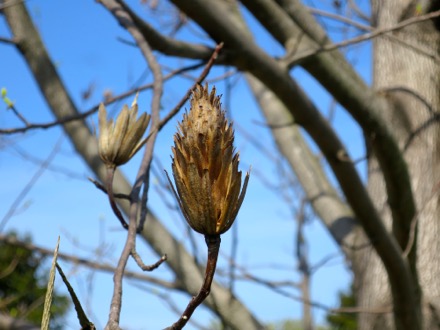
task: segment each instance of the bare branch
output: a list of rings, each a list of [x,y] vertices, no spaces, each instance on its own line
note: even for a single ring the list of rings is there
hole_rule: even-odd
[[[46,170],[47,168],[59,151],[61,144],[63,140],[62,136],[55,145],[45,161],[40,165],[38,169],[32,177],[19,194],[11,205],[9,209],[2,219],[0,223],[0,232],[2,232],[7,223],[14,214],[16,212],[17,208],[39,179]]]
[[[149,43],[152,48],[159,51],[163,54],[194,59],[208,59],[212,53],[213,49],[203,45],[193,44],[180,41],[170,38],[161,34],[138,16],[136,15],[124,1],[118,0],[119,5],[125,10],[129,17],[125,17],[124,19],[130,20],[130,24],[137,27],[138,31],[142,34],[143,38]],[[119,20],[120,24],[124,26],[125,24],[123,20]]]
[[[99,103],[88,110],[80,114],[75,115],[71,116],[67,116],[59,119],[53,122],[48,123],[34,124],[29,124],[24,127],[19,128],[7,129],[0,129],[0,134],[9,134],[22,133],[34,129],[47,129],[56,126],[65,124],[74,121],[81,120],[97,112],[99,107]],[[130,90],[113,97],[107,99],[102,102],[106,106],[115,102],[119,101],[135,94],[138,92],[146,90],[153,88],[154,83],[149,83],[144,85]],[[191,65],[174,70],[168,74],[163,78],[164,81],[168,80],[182,73],[187,71],[194,70],[205,65],[203,62],[197,64]]]
[[[97,181],[92,178],[89,178],[89,182],[90,180],[95,186],[97,188],[102,191],[106,194],[108,193],[106,187]],[[115,193],[114,196],[116,198],[125,199],[129,201],[130,201],[130,196],[125,194],[119,193]]]
[[[217,59],[219,53],[223,46],[223,43],[219,43],[215,48],[209,60],[204,69],[198,78],[193,85],[186,93],[178,103],[161,121],[159,125],[159,130],[170,120],[174,117],[189,98],[192,92],[197,85],[202,83],[208,74],[214,63]]]
[[[12,103],[8,108],[9,109],[13,111],[13,112],[19,119],[21,121],[27,126],[29,126],[29,123],[25,118],[17,109]]]
[[[350,19],[345,16],[343,16],[333,13],[316,8],[311,7],[307,7],[307,8],[312,14],[316,15],[330,18],[341,22],[352,26],[358,29],[366,31],[370,31],[372,28],[368,25],[362,24],[354,20]]]
[[[151,265],[145,265],[142,260],[139,254],[133,249],[131,253],[131,255],[138,265],[143,271],[150,271],[154,270],[160,266],[163,262],[167,260],[167,256],[165,255],[160,258],[157,262]]]
[[[115,272],[116,268],[110,264],[97,262],[92,261],[92,258],[82,258],[72,255],[60,252],[59,251],[58,258],[73,264],[81,265],[88,268],[97,270],[112,274]],[[0,241],[13,246],[24,248],[30,251],[36,252],[44,256],[52,256],[54,251],[31,243],[21,241],[14,237],[3,234],[0,234]],[[181,287],[177,283],[165,281],[142,273],[125,270],[124,277],[126,278],[148,282],[163,288],[181,290]]]

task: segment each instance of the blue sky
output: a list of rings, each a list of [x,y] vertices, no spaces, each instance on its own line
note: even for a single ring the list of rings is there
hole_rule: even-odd
[[[78,108],[83,112],[100,102],[105,91],[110,90],[116,95],[136,86],[150,82],[152,78],[141,55],[137,49],[120,42],[117,38],[132,39],[102,6],[93,1],[52,1],[31,0],[26,3],[54,62]],[[106,197],[87,180],[91,173],[82,160],[78,158],[68,140],[64,138],[49,170],[45,171],[20,205],[18,213],[8,221],[5,229],[31,234],[35,244],[48,248],[54,248],[58,236],[62,236],[60,251],[89,258],[96,261],[116,263],[126,237],[110,209]],[[254,170],[246,198],[235,224],[239,239],[237,261],[254,274],[272,280],[299,280],[294,255],[294,238],[296,225],[291,213],[291,207],[282,200],[277,192],[267,188],[259,178],[258,173],[263,173],[266,178],[278,184],[280,179],[279,169],[248,141],[237,127],[236,148],[240,150],[241,168],[245,172],[251,164]],[[46,158],[62,135],[62,129],[54,128],[47,130],[40,130],[0,138],[0,199],[0,219],[6,214],[10,206],[38,169],[38,161]],[[10,45],[0,44],[0,88],[5,87],[16,107],[31,123],[45,123],[54,119],[19,53]],[[121,326],[128,330],[159,329],[171,324],[177,317],[158,296],[166,291],[148,284],[125,281]],[[107,319],[112,289],[112,276],[80,267],[75,267],[63,262],[65,270],[98,328],[103,328]],[[273,153],[276,149],[268,130],[262,124],[263,120],[242,77],[230,79],[237,85],[230,95],[225,93],[225,83],[215,84],[234,121],[254,136]],[[240,281],[235,286],[237,295],[262,322],[301,317],[301,304],[252,283]],[[338,302],[337,292],[348,288],[351,278],[343,259],[340,255],[314,275],[311,289],[313,300],[332,307]],[[176,237],[189,246],[186,237],[186,225],[179,214],[168,209],[159,190],[158,182],[165,178],[153,178],[149,205]],[[315,264],[327,256],[337,254],[338,249],[318,220],[312,219],[306,227],[310,263]],[[356,159],[364,154],[360,131],[342,109],[337,107],[333,121],[342,140],[346,142],[351,155]],[[177,120],[181,119],[181,111],[162,131],[157,142],[155,155],[159,175],[163,173],[161,166],[169,171],[172,140]],[[307,73],[300,69],[294,69],[293,74],[323,112],[328,113],[332,100]],[[164,115],[171,109],[191,84],[190,79],[178,78],[166,83],[162,106]],[[348,54],[364,77],[369,80],[370,65],[368,47],[356,47]],[[21,123],[0,103],[0,128],[18,127]],[[280,46],[266,35],[259,32],[258,43],[274,54],[280,54]],[[139,239],[138,247],[145,263],[153,263],[158,257]],[[138,154],[130,163],[122,167],[125,174],[133,181],[140,159]],[[201,307],[192,317],[202,324],[208,324],[213,315]],[[230,255],[232,232],[222,236],[222,255]],[[141,94],[139,100],[140,110],[149,112],[151,94],[147,92]],[[172,281],[170,272],[165,265],[149,275]],[[170,295],[182,312],[190,297],[185,295]],[[135,0],[128,3],[138,9],[144,18],[151,20],[153,16]],[[182,61],[159,56],[161,63],[170,67],[177,67]],[[65,329],[76,329],[78,325],[72,310]],[[0,17],[0,37],[10,36],[4,19]],[[81,94],[90,86],[95,86],[90,100],[82,101]],[[210,80],[224,73],[226,68],[215,68],[210,75]],[[109,106],[109,111],[114,114],[121,108],[122,103]],[[314,314],[318,322],[323,322],[323,311],[315,310]],[[227,268],[227,259],[220,257],[219,270]],[[195,235],[200,250],[204,250],[203,237]],[[182,32],[178,37],[204,40]],[[57,279],[60,291],[64,291],[61,281]],[[129,263],[129,269],[136,270],[135,264]],[[252,22],[252,27],[258,30],[258,23]],[[290,289],[292,294],[299,296],[299,292]],[[131,97],[123,102],[132,103]],[[149,289],[139,289],[139,284]],[[89,121],[96,123],[96,116]],[[168,194],[167,201],[174,201]],[[220,275],[216,280],[225,281]]]

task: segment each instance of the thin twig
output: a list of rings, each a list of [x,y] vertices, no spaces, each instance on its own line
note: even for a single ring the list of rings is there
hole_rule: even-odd
[[[208,74],[215,61],[217,58],[220,51],[223,47],[224,43],[222,42],[215,47],[214,51],[204,69],[197,80],[193,85],[182,98],[176,106],[171,110],[167,116],[162,119],[159,125],[159,130],[166,125],[168,121],[174,117],[189,98],[192,92],[198,84],[201,84]]]
[[[88,178],[88,180],[92,182],[95,186],[98,189],[102,191],[106,194],[108,193],[106,188],[99,182],[96,180],[92,178]],[[130,196],[125,194],[119,193],[113,193],[114,198],[123,199],[130,201]]]
[[[116,167],[112,166],[114,167],[107,167],[107,193],[109,200],[109,202],[114,213],[118,219],[121,223],[121,224],[124,229],[128,229],[128,225],[125,220],[115,201],[115,198],[113,192],[113,180],[116,168]]]
[[[408,258],[408,256],[411,251],[414,247],[416,242],[417,234],[417,227],[420,217],[420,216],[425,210],[425,209],[434,198],[438,195],[436,190],[434,188],[431,194],[427,199],[423,206],[420,209],[415,215],[411,222],[410,227],[407,244],[402,254],[405,258]]]
[[[62,125],[68,123],[72,121],[81,120],[95,113],[99,107],[99,103],[86,111],[78,115],[72,116],[67,116],[62,119],[47,123],[35,124],[29,124],[24,127],[8,129],[0,129],[0,134],[11,134],[22,133],[34,129],[47,129],[58,125]],[[109,98],[102,102],[106,106],[135,94],[138,92],[153,88],[154,83],[149,83],[138,87],[134,88],[127,91],[116,96]],[[188,71],[197,69],[201,67],[206,63],[203,60],[202,62],[175,70],[164,76],[163,80],[165,81],[170,79],[181,73]]]
[[[16,108],[12,103],[11,105],[9,105],[8,109],[12,110],[13,112],[20,120],[21,121],[27,126],[29,126],[29,122],[26,119]]]
[[[138,253],[134,250],[132,250],[131,255],[138,265],[143,271],[151,271],[159,267],[163,262],[167,260],[167,255],[163,255],[157,262],[151,265],[148,265],[144,264],[141,258]]]
[[[85,179],[84,174],[80,174],[71,169],[56,165],[48,164],[47,169],[48,172],[57,173],[61,174],[69,179],[74,179],[83,181]],[[34,150],[30,152],[15,144],[10,147],[15,152],[26,161],[30,163],[35,164],[39,166],[45,162],[45,159],[42,159],[31,154]]]
[[[81,120],[95,113],[99,109],[99,104],[78,115],[72,116],[67,116],[62,119],[48,123],[34,124],[30,124],[24,127],[9,129],[0,129],[0,134],[11,134],[22,133],[34,129],[47,129],[58,125],[62,125],[72,121]],[[193,89],[205,79],[217,58],[220,51],[223,46],[223,43],[216,46],[212,55],[206,64],[204,69],[194,84],[189,91],[179,102],[167,116],[161,120],[158,130],[160,130],[180,109],[188,99]],[[154,82],[153,82],[130,90],[108,99],[102,102],[106,106],[113,103],[135,94],[140,91],[143,91],[154,87]],[[205,61],[175,70],[163,77],[163,82],[170,79],[177,75],[187,71],[194,70],[204,65]]]
[[[348,4],[349,6],[358,17],[363,20],[367,22],[371,22],[371,17],[370,17],[363,12],[353,0],[348,0]]]
[[[327,51],[331,51],[339,48],[344,47],[355,44],[372,39],[384,34],[401,29],[410,25],[418,23],[432,19],[440,16],[440,10],[439,10],[423,15],[410,18],[390,27],[379,28],[354,38],[349,39],[341,42],[332,44],[324,45],[318,49],[304,52],[304,53],[295,56],[289,56],[284,60],[288,67],[291,67],[297,63],[311,56]],[[438,57],[433,58],[438,61],[440,60]]]
[[[335,309],[331,309],[327,311],[330,313],[337,313],[358,314],[365,313],[372,314],[383,314],[392,313],[393,309],[394,308],[390,305],[386,305],[386,306],[374,308],[366,308],[358,306],[350,307],[344,307]]]
[[[90,257],[82,258],[72,255],[60,252],[58,254],[58,259],[89,268],[113,274],[116,269],[112,264],[92,261]],[[41,254],[43,256],[53,256],[53,250],[45,248],[35,244],[22,241],[10,235],[0,234],[0,242],[10,245],[23,248],[33,252]],[[183,290],[176,282],[170,282],[141,273],[125,270],[124,275],[125,278],[148,282],[166,289],[176,290]]]
[[[43,174],[58,152],[61,146],[63,139],[62,135],[57,142],[49,155],[45,161],[43,162],[35,173],[16,198],[5,215],[0,223],[0,232],[2,231],[9,220],[14,214],[17,208],[30,191],[37,181]]]
[[[311,7],[307,7],[308,10],[313,14],[319,16],[327,17],[341,22],[352,26],[364,31],[368,31],[372,30],[371,26],[360,23],[356,21],[340,15],[326,11],[316,8]]]

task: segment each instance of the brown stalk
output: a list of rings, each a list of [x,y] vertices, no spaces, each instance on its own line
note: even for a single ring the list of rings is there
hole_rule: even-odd
[[[205,235],[205,241],[207,245],[208,249],[208,256],[207,263],[204,280],[201,288],[196,296],[194,296],[188,304],[187,307],[177,322],[164,330],[179,330],[183,328],[189,320],[195,310],[206,298],[209,295],[212,283],[216,268],[221,240],[220,235]]]
[[[125,220],[116,204],[113,189],[113,183],[114,175],[116,168],[116,167],[112,166],[114,167],[107,167],[107,193],[109,200],[109,202],[114,213],[121,223],[124,229],[128,229],[128,225]]]

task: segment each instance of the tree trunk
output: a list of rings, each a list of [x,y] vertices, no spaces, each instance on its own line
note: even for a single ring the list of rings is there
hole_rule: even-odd
[[[412,187],[417,206],[416,221],[418,228],[414,239],[403,245],[403,249],[412,242],[416,247],[417,269],[422,293],[424,329],[440,329],[440,225],[439,221],[440,145],[439,115],[440,97],[440,71],[439,60],[440,34],[438,20],[417,23],[374,40],[373,83],[375,90],[389,98],[395,107],[389,112],[380,114],[388,125],[404,154],[410,174]],[[358,304],[366,309],[390,310],[391,302],[387,275],[381,262],[372,249],[365,249],[360,251],[354,263]],[[439,9],[438,1],[380,0],[372,0],[373,23],[379,28],[391,26],[411,17]],[[369,172],[368,189],[390,232],[392,227],[390,206],[387,202],[384,180],[378,168],[376,158],[372,154],[369,160]],[[393,329],[392,312],[388,313],[360,313],[359,318],[359,329]],[[367,137],[371,142],[375,137]]]

